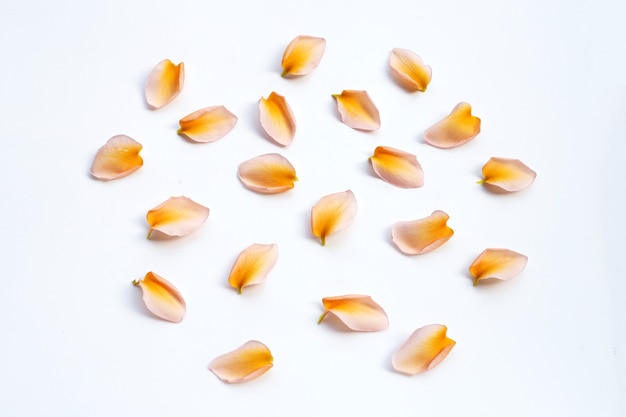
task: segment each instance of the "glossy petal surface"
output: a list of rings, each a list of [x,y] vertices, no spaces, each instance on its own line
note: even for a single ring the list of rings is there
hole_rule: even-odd
[[[230,285],[241,293],[243,288],[247,286],[259,284],[266,280],[267,275],[277,262],[279,252],[277,244],[253,244],[240,253],[233,265],[228,280]]]
[[[237,124],[238,118],[223,106],[211,106],[196,111],[186,116],[179,121],[180,128],[177,133],[194,142],[199,142],[204,143],[213,142],[222,138],[230,132]]]
[[[407,90],[412,92],[419,91],[424,92],[431,80],[432,75],[432,71],[431,67],[425,64],[420,56],[409,50],[400,48],[394,48],[391,53],[389,64],[391,72],[397,82]]]
[[[520,274],[526,266],[528,258],[524,255],[508,249],[486,249],[477,257],[469,268],[469,271],[473,278],[474,287],[480,280],[487,279],[508,280]]]
[[[392,365],[396,371],[409,375],[415,375],[432,369],[445,359],[448,354],[455,345],[455,341],[447,337],[447,327],[439,324],[432,324],[420,328],[413,332],[409,338],[399,348],[394,354],[392,360]]]
[[[431,145],[440,148],[452,148],[460,146],[468,142],[478,135],[480,131],[481,122],[480,118],[476,117],[471,114],[471,106],[467,103],[461,101],[452,111],[448,116],[425,131],[424,136],[425,141]]]
[[[182,296],[175,286],[162,277],[152,272],[148,272],[142,280],[136,280],[132,283],[142,289],[143,301],[149,311],[155,315],[165,320],[178,323],[182,321],[186,312],[186,303]]]
[[[392,227],[392,240],[401,252],[411,255],[415,255],[427,253],[441,246],[451,238],[454,232],[447,224],[449,217],[447,213],[437,210],[427,217],[412,221],[403,221],[395,223]]]
[[[295,169],[287,159],[281,155],[273,153],[257,156],[238,165],[238,175],[243,184],[249,189],[256,192],[266,194],[272,194],[284,192],[293,188],[294,184],[297,179]]]
[[[185,75],[184,66],[183,61],[177,65],[173,64],[169,59],[165,59],[157,64],[150,73],[147,79],[145,87],[145,94],[146,100],[149,106],[154,109],[161,108],[175,99],[183,88]]]
[[[283,69],[282,76],[285,77],[300,76],[308,74],[318,66],[325,52],[326,47],[326,43],[325,39],[317,37],[301,35],[293,39],[289,44],[284,52],[281,65]]]
[[[357,213],[357,204],[355,196],[351,190],[323,196],[319,201],[311,210],[311,227],[313,235],[320,239],[322,245],[325,245],[326,237],[342,230],[351,225]]]
[[[116,135],[109,139],[97,152],[90,170],[91,175],[95,178],[106,181],[121,178],[129,175],[141,168],[143,164],[143,160],[139,154],[143,146],[133,139],[125,135]]]
[[[336,100],[339,113],[343,122],[350,127],[357,130],[372,131],[379,129],[381,125],[379,111],[366,91],[358,90],[345,90],[340,94],[334,94],[333,96]]]
[[[217,357],[209,364],[208,368],[221,380],[227,383],[241,383],[250,381],[259,377],[269,370],[273,365],[273,357],[268,347],[259,341],[251,340],[233,351]]]
[[[202,226],[209,216],[209,209],[184,196],[172,197],[158,206],[148,211],[147,216],[147,221],[150,227],[148,238],[150,238],[154,230],[169,236],[185,236],[190,234]]]
[[[403,188],[417,188],[423,186],[424,182],[424,175],[421,166],[414,155],[391,147],[380,146],[375,149],[373,156],[370,159],[374,172],[383,180],[393,185]]]
[[[325,311],[319,319],[318,324],[325,318],[327,314],[331,314],[335,316],[351,330],[367,332],[374,331],[379,331],[387,328],[389,324],[388,318],[382,307],[366,295],[345,295],[341,296],[327,297],[322,299]]]
[[[479,182],[489,189],[496,192],[504,192],[504,193],[520,191],[530,186],[534,181],[536,177],[536,172],[517,159],[512,159],[492,157],[483,167],[482,171],[484,178]]]
[[[261,125],[269,137],[278,144],[282,146],[287,146],[293,141],[296,130],[295,118],[291,109],[284,97],[274,92],[272,92],[267,99],[262,97],[259,102],[259,107],[260,121]]]

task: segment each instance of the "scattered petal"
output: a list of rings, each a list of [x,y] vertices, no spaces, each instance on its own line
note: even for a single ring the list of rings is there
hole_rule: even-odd
[[[323,38],[301,35],[293,39],[289,44],[284,52],[281,65],[283,69],[282,76],[287,77],[300,76],[308,74],[318,66],[325,52],[326,46],[326,42]]]
[[[182,321],[186,313],[186,303],[182,296],[175,286],[162,277],[152,272],[148,272],[142,280],[135,280],[131,283],[141,288],[143,297],[143,301],[149,311],[155,315],[165,320],[177,323]]]
[[[331,95],[336,99],[339,113],[343,122],[350,127],[357,130],[372,131],[379,129],[381,124],[379,113],[377,108],[366,91],[358,90],[345,90],[340,94]]]
[[[149,239],[155,230],[168,236],[185,236],[190,234],[202,226],[209,216],[209,208],[203,206],[184,196],[172,197],[158,206],[148,211],[147,216],[147,221],[150,227],[148,237]]]
[[[391,147],[380,146],[375,149],[373,156],[370,159],[374,172],[383,180],[393,185],[404,188],[417,188],[423,186],[424,182],[424,175],[421,166],[414,155]]]
[[[142,145],[126,135],[116,135],[109,139],[97,152],[91,167],[90,172],[93,177],[102,180],[111,180],[121,178],[129,175],[138,170],[143,164],[143,160],[139,155]]]
[[[211,106],[196,111],[179,120],[180,128],[177,133],[187,138],[192,141],[205,143],[212,142],[220,139],[230,132],[236,125],[238,118],[223,106]]]
[[[351,225],[357,213],[357,203],[354,194],[350,189],[346,191],[327,195],[321,198],[311,211],[311,227],[313,235],[320,239],[322,245],[324,246],[326,237],[342,230]]]
[[[420,219],[412,221],[403,221],[395,223],[392,227],[392,240],[401,252],[411,255],[415,255],[427,253],[441,246],[451,238],[454,232],[451,228],[447,226],[448,214],[439,210],[435,210],[430,216]]]
[[[145,87],[145,92],[146,100],[149,106],[154,109],[161,108],[176,98],[183,88],[185,75],[184,70],[184,63],[182,62],[175,66],[168,58],[160,62],[153,68],[148,77]]]
[[[295,169],[287,159],[281,155],[273,153],[257,156],[238,165],[238,175],[243,184],[250,190],[265,194],[273,194],[288,191],[294,187],[294,182],[298,180],[296,176]]]
[[[492,157],[483,167],[482,171],[484,178],[479,183],[484,185],[494,192],[513,192],[520,191],[530,186],[534,181],[536,177],[536,172],[517,159],[512,159]]]
[[[415,375],[432,369],[445,359],[448,354],[455,345],[456,342],[446,336],[447,327],[439,324],[432,324],[420,328],[413,332],[409,338],[403,343],[393,355],[392,362],[394,369],[401,373],[409,375]]]
[[[372,300],[371,296],[363,295],[345,295],[343,296],[326,297],[322,299],[325,311],[318,320],[319,325],[328,313],[335,316],[349,328],[354,331],[361,331],[365,332],[378,331],[388,328],[388,318],[382,307]]]
[[[473,278],[473,285],[476,286],[479,280],[490,279],[508,280],[520,274],[526,266],[528,258],[524,255],[507,249],[486,249],[477,257],[469,268],[469,271]]]
[[[481,119],[471,115],[471,107],[468,103],[462,102],[456,105],[449,115],[425,131],[424,136],[425,141],[431,145],[440,148],[452,148],[460,146],[476,137],[480,131]]]
[[[273,365],[273,357],[268,347],[259,341],[251,340],[233,351],[217,357],[209,364],[208,368],[221,380],[227,383],[241,383],[250,381],[259,377],[269,370]]]
[[[274,92],[272,92],[267,99],[262,97],[259,102],[260,122],[267,135],[274,141],[280,145],[287,146],[292,142],[295,135],[296,127],[295,119],[291,109],[284,97]]]
[[[237,290],[241,294],[243,288],[252,285],[263,283],[266,279],[267,275],[277,262],[278,256],[278,246],[275,244],[253,244],[242,251],[233,264],[228,280],[230,285]]]
[[[425,64],[420,56],[409,50],[400,48],[394,48],[391,53],[389,64],[391,72],[395,79],[407,90],[412,92],[419,91],[424,92],[431,80],[432,75],[432,71],[431,67]]]

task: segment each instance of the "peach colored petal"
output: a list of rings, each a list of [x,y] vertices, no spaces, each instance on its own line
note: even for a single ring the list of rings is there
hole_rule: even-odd
[[[404,188],[417,188],[423,186],[424,182],[424,175],[421,166],[414,155],[394,148],[382,146],[378,146],[370,158],[374,172],[383,180],[393,185]]]
[[[512,159],[492,157],[483,167],[482,171],[484,178],[479,183],[484,185],[489,189],[496,192],[515,192],[520,191],[530,186],[534,181],[536,177],[536,172],[517,159]]]
[[[265,194],[273,194],[288,191],[294,187],[294,182],[298,180],[296,176],[295,169],[287,159],[281,155],[273,153],[257,156],[238,165],[238,175],[243,184],[250,190]]]
[[[262,97],[259,102],[260,123],[263,128],[269,137],[279,145],[286,146],[292,142],[295,135],[296,127],[295,118],[291,109],[284,97],[274,92],[272,92],[267,99]]]
[[[394,48],[391,53],[389,63],[390,69],[392,74],[399,84],[403,86],[406,90],[413,92],[418,91],[424,92],[431,80],[432,75],[432,71],[431,67],[425,64],[420,56],[409,50],[400,48]]]
[[[432,369],[444,360],[453,347],[455,346],[456,342],[446,336],[447,327],[439,324],[432,324],[420,328],[414,331],[411,335],[398,349],[393,355],[392,362],[394,369],[401,373],[409,375],[415,375]]]
[[[399,250],[405,254],[414,255],[427,253],[441,246],[451,238],[454,232],[451,228],[447,226],[448,214],[439,210],[435,210],[430,216],[412,221],[403,221],[395,223],[392,227],[392,240]]]
[[[524,255],[507,249],[486,249],[477,257],[469,268],[469,271],[473,278],[473,285],[476,286],[479,280],[490,279],[508,280],[520,274],[526,266],[528,258]]]
[[[379,113],[377,108],[366,91],[358,90],[345,90],[340,94],[331,95],[336,99],[338,110],[344,123],[353,129],[367,131],[373,131],[379,129],[381,124]]]
[[[168,236],[185,236],[190,234],[202,226],[209,216],[209,208],[203,206],[184,196],[172,197],[158,206],[148,211],[147,216],[147,221],[150,227],[148,238],[150,238],[153,231],[157,231]]]
[[[351,225],[357,213],[357,204],[355,196],[351,190],[327,195],[321,198],[311,211],[311,227],[313,235],[320,239],[322,245],[324,246],[326,237],[342,230]]]
[[[220,139],[229,133],[236,125],[238,118],[223,106],[211,106],[196,111],[179,120],[180,128],[177,133],[187,138],[192,141],[205,143],[212,142]]]
[[[281,65],[283,69],[282,76],[287,77],[301,76],[309,73],[318,66],[325,52],[326,46],[326,42],[323,38],[301,35],[293,39],[289,44],[284,52]]]
[[[111,180],[121,178],[129,175],[138,170],[143,164],[143,160],[139,155],[142,145],[126,135],[116,135],[109,139],[97,152],[91,167],[90,172],[93,177],[102,180]]]
[[[148,272],[142,280],[135,280],[131,283],[141,288],[144,303],[149,311],[155,315],[165,320],[177,323],[182,321],[186,313],[186,303],[182,296],[175,286],[162,277],[152,272]]]
[[[326,297],[322,299],[325,311],[318,320],[319,325],[328,313],[335,316],[349,328],[354,331],[361,331],[365,332],[378,331],[388,328],[388,318],[382,307],[366,295],[345,295],[343,296]]]
[[[154,109],[161,108],[176,98],[183,88],[185,75],[183,61],[175,66],[168,58],[158,63],[151,71],[147,79],[145,87],[145,94],[146,100],[149,106]]]
[[[480,131],[481,119],[471,114],[471,107],[468,103],[462,102],[455,106],[451,113],[445,118],[428,129],[424,133],[424,138],[427,143],[438,148],[453,148],[462,145],[476,137]]]
[[[259,377],[269,370],[273,365],[273,357],[268,347],[259,341],[251,340],[238,348],[230,352],[217,357],[209,364],[208,368],[221,380],[227,383],[241,383],[250,381]]]
[[[278,246],[275,244],[253,244],[241,252],[233,264],[228,280],[229,284],[241,294],[243,288],[252,285],[259,284],[265,282],[267,275],[277,262],[278,256]]]

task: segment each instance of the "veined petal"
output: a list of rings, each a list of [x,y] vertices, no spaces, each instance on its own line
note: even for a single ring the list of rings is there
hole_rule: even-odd
[[[323,246],[325,242],[326,237],[344,229],[351,225],[357,213],[357,204],[355,196],[351,190],[327,195],[321,198],[311,211],[311,227],[313,235],[319,238]]]
[[[477,136],[480,131],[481,122],[480,118],[476,117],[471,114],[471,107],[468,103],[462,102],[456,105],[448,116],[425,131],[424,136],[425,141],[431,145],[440,148],[453,148],[462,145]]]
[[[148,272],[142,280],[135,280],[131,283],[141,288],[143,297],[143,301],[149,311],[155,315],[165,320],[178,323],[182,321],[186,313],[186,303],[182,296],[175,286],[162,277],[152,272]]]
[[[272,92],[267,99],[261,97],[259,104],[260,121],[261,125],[269,137],[279,145],[286,146],[292,142],[295,135],[296,127],[295,118],[291,109],[284,97],[274,92]]]
[[[517,159],[512,159],[492,157],[483,167],[482,171],[484,178],[479,183],[484,185],[494,192],[513,192],[520,191],[530,186],[534,181],[536,177],[536,172]]]
[[[340,94],[331,95],[336,99],[339,112],[344,123],[353,129],[367,131],[373,131],[379,129],[381,124],[380,119],[379,112],[377,108],[366,91],[358,90],[345,90]]]
[[[345,295],[343,296],[326,297],[322,299],[325,311],[318,320],[318,325],[329,313],[335,316],[351,330],[368,332],[373,331],[379,331],[387,328],[389,323],[387,315],[381,306],[372,300],[371,296],[363,295]]]
[[[265,194],[273,194],[288,191],[294,187],[294,182],[298,180],[294,168],[286,158],[276,153],[271,153],[258,156],[239,164],[238,169],[238,175],[243,184],[250,190]]]
[[[300,35],[293,39],[289,44],[284,52],[281,65],[283,69],[282,76],[285,77],[300,76],[308,74],[318,66],[325,52],[326,46],[326,42],[324,38]]]
[[[180,128],[177,133],[187,138],[192,141],[205,143],[212,142],[220,139],[230,132],[236,125],[238,118],[223,106],[211,106],[196,111],[179,120]]]
[[[447,330],[446,326],[438,324],[432,324],[420,328],[413,332],[409,338],[402,344],[394,354],[392,360],[392,365],[396,371],[409,375],[415,375],[432,369],[445,359],[448,354],[455,345],[456,342],[446,336]]]
[[[424,175],[421,166],[414,155],[391,147],[380,146],[375,149],[373,156],[370,159],[374,172],[383,180],[393,185],[404,188],[417,188],[423,186],[424,182]]]
[[[145,90],[146,101],[151,108],[156,109],[163,107],[174,99],[179,94],[183,87],[185,75],[184,70],[184,63],[182,62],[177,65],[173,64],[168,58],[158,63],[151,71],[146,81]]]
[[[143,159],[138,155],[142,148],[141,144],[126,135],[116,135],[109,139],[97,152],[91,167],[90,172],[93,177],[102,180],[111,180],[121,178],[131,174],[140,168],[143,164]]]
[[[441,246],[451,238],[454,232],[451,228],[447,226],[448,214],[439,210],[435,210],[430,216],[420,219],[412,221],[403,221],[395,223],[392,227],[392,240],[399,250],[405,254],[414,255],[427,253]]]
[[[253,244],[242,251],[233,264],[228,280],[230,285],[237,290],[241,294],[243,288],[247,286],[259,284],[265,281],[268,273],[276,264],[278,257],[278,246],[275,244]]]
[[[217,357],[209,364],[208,368],[221,380],[227,383],[243,383],[257,378],[269,370],[273,365],[273,357],[268,347],[259,341],[251,340],[233,351]]]
[[[528,258],[526,256],[508,249],[486,249],[477,257],[469,268],[469,271],[473,278],[474,287],[481,280],[490,278],[502,280],[507,280],[520,274],[526,266]]]
[[[412,92],[417,91],[424,92],[431,80],[432,75],[432,71],[431,67],[425,64],[420,56],[409,50],[400,48],[394,48],[391,53],[389,64],[391,72],[395,79],[407,90]]]
[[[209,208],[206,207],[184,196],[170,198],[158,206],[148,211],[147,216],[147,221],[150,227],[148,238],[150,238],[154,230],[169,236],[185,236],[190,234],[202,226],[209,216]]]

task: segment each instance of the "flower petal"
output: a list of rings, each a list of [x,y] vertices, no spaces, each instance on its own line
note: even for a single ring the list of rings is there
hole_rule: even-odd
[[[389,63],[391,72],[395,79],[407,90],[412,92],[417,91],[424,92],[431,80],[432,75],[432,71],[431,67],[425,64],[420,56],[409,50],[400,48],[394,48],[391,53]]]
[[[379,331],[387,328],[389,323],[388,318],[382,307],[372,300],[371,296],[363,295],[345,295],[341,296],[327,297],[322,299],[325,311],[318,320],[319,325],[328,313],[335,316],[351,330],[368,332],[373,331]]]
[[[374,172],[383,180],[393,185],[404,188],[417,188],[423,186],[424,182],[424,175],[421,166],[414,155],[391,147],[380,146],[375,149],[373,156],[370,159]]]
[[[241,252],[232,266],[228,281],[231,286],[236,289],[241,294],[243,288],[247,286],[263,283],[266,279],[267,275],[277,262],[278,256],[278,246],[275,244],[253,244]]]
[[[482,168],[484,179],[478,182],[484,185],[493,192],[513,192],[520,191],[530,186],[534,181],[536,177],[536,172],[517,159],[512,159],[492,157]]]
[[[294,187],[294,182],[298,180],[296,176],[295,169],[287,159],[281,155],[273,153],[257,156],[238,165],[238,175],[243,184],[250,190],[265,194],[273,194],[288,191]]]
[[[336,99],[339,113],[343,122],[350,127],[357,130],[372,131],[379,129],[381,124],[379,113],[377,108],[366,91],[358,90],[345,90],[340,94],[331,95]]]
[[[456,342],[446,336],[447,327],[439,324],[432,324],[420,328],[413,332],[409,338],[402,344],[394,354],[392,360],[392,364],[395,370],[408,375],[415,375],[432,369],[445,359],[448,354],[455,345]]]
[[[274,92],[272,92],[267,99],[261,97],[259,102],[260,122],[267,135],[274,141],[280,145],[287,146],[292,142],[295,135],[296,127],[295,119],[291,109],[284,97]]]
[[[148,211],[147,216],[147,221],[150,226],[150,230],[148,234],[149,239],[155,230],[169,236],[185,236],[190,234],[202,226],[209,216],[209,208],[203,206],[184,196],[172,197],[158,206]]]
[[[151,71],[147,79],[145,87],[145,94],[146,100],[149,106],[154,109],[160,108],[173,101],[183,88],[185,75],[184,70],[184,63],[182,62],[175,66],[168,58],[158,63]]]
[[[281,65],[283,69],[282,76],[287,77],[300,76],[308,74],[318,66],[325,52],[326,42],[323,38],[301,35],[293,39],[289,44],[284,52]]]
[[[135,280],[131,283],[141,288],[143,297],[143,301],[149,311],[155,315],[165,320],[178,323],[182,321],[186,313],[186,303],[182,296],[175,286],[162,277],[152,272],[148,272],[142,280]]]
[[[424,136],[425,141],[431,145],[440,148],[453,148],[462,145],[477,136],[480,131],[481,119],[471,115],[471,107],[468,103],[462,102],[456,105],[448,116],[425,131]]]
[[[212,142],[220,139],[230,132],[236,125],[238,118],[223,106],[211,106],[196,111],[179,120],[180,128],[177,133],[187,138],[192,141],[205,143]]]
[[[91,167],[90,172],[93,177],[102,180],[111,180],[121,178],[131,174],[140,168],[143,164],[143,160],[139,155],[142,145],[126,135],[116,135],[109,139],[97,152]]]
[[[405,254],[414,255],[427,253],[441,246],[451,238],[454,232],[451,228],[447,226],[448,214],[439,210],[435,210],[430,216],[420,219],[412,221],[403,221],[395,223],[392,227],[392,240],[399,250]]]
[[[351,225],[357,213],[357,203],[354,194],[350,189],[346,191],[327,195],[321,198],[311,211],[311,227],[313,235],[319,238],[324,247],[326,237],[344,229]]]
[[[217,357],[209,364],[208,368],[221,380],[228,383],[243,383],[257,378],[269,370],[273,365],[273,357],[268,347],[259,341],[251,340],[233,351]]]
[[[507,249],[486,249],[477,257],[469,268],[470,273],[474,279],[473,282],[475,287],[480,280],[491,278],[502,280],[507,280],[520,274],[526,266],[528,258],[524,255]]]

